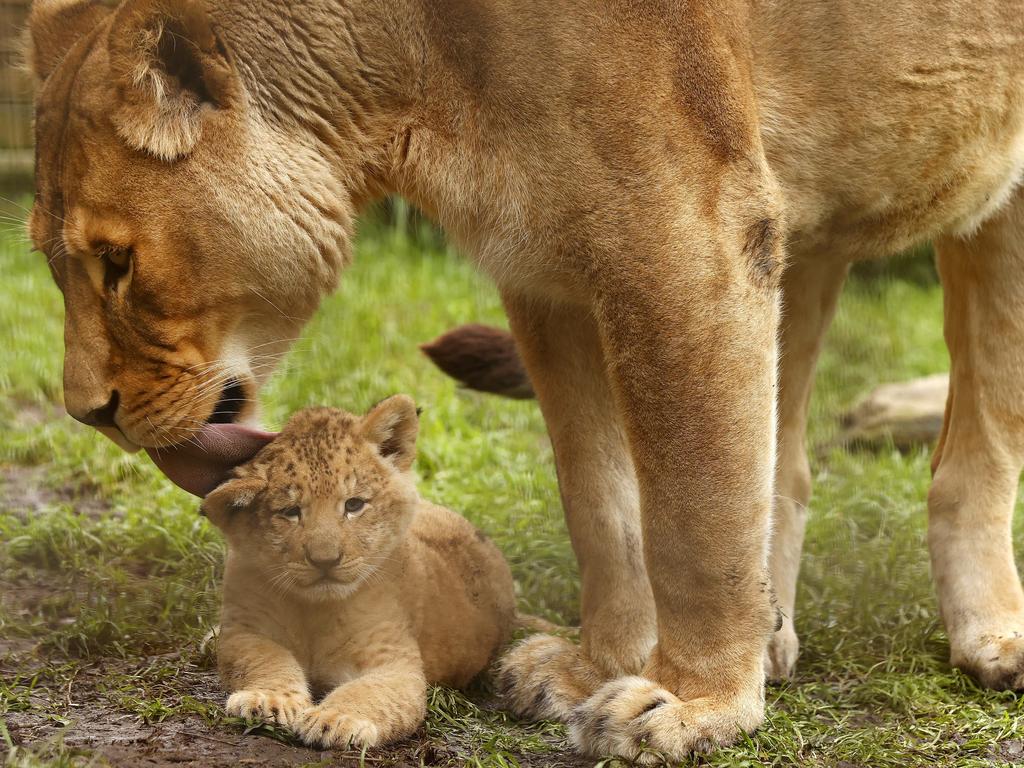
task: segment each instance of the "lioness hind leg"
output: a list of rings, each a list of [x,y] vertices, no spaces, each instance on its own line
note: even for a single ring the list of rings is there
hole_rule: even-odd
[[[937,243],[940,272],[945,294],[945,335],[951,358],[950,390],[943,433],[933,461],[934,478],[929,497],[929,546],[941,611],[950,639],[952,663],[971,673],[986,687],[1024,690],[1024,598],[1014,560],[1011,531],[1014,502],[1024,457],[1024,270],[1024,194],[1018,193],[1014,201],[970,239],[947,238]]]
[[[643,560],[637,484],[624,433],[617,418],[595,322],[582,307],[534,305],[517,297],[504,296],[513,333],[537,395],[551,437],[568,529],[581,574],[581,643],[579,651],[604,678],[640,672],[656,639],[653,599]],[[517,661],[528,662],[528,654],[510,656],[504,666],[506,682],[512,680]],[[564,664],[571,665],[578,649],[555,644],[570,654]],[[523,681],[536,679],[524,671]],[[552,701],[560,699],[556,692],[551,691]]]
[[[782,619],[781,627],[770,639],[765,661],[766,674],[771,681],[790,677],[794,671],[800,644],[794,626],[795,600],[807,506],[811,492],[810,470],[806,450],[807,411],[814,379],[814,372],[823,337],[833,316],[837,300],[847,272],[847,265],[814,257],[794,255],[783,276],[783,310],[781,322],[778,415],[778,448],[776,472],[776,492],[770,553],[770,571]]]

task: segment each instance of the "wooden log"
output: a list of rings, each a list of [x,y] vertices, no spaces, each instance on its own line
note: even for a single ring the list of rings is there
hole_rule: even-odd
[[[941,432],[948,392],[948,374],[941,373],[909,381],[879,385],[841,418],[842,429],[834,442],[848,447],[877,448],[891,444],[901,450],[911,450],[921,446],[933,444]]]

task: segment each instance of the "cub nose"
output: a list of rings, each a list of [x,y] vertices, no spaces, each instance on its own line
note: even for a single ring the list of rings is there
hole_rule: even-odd
[[[312,553],[308,547],[304,549],[306,560],[313,566],[324,572],[328,572],[339,564],[343,557],[340,553],[333,557],[327,557],[317,556],[318,553]]]
[[[69,414],[74,418],[82,423],[92,427],[101,428],[105,427],[110,428],[116,427],[115,417],[119,406],[119,391],[114,390],[105,404],[82,413],[69,407]]]

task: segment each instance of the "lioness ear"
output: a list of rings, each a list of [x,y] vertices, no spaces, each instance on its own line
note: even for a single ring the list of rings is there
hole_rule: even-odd
[[[256,478],[238,478],[226,481],[205,496],[200,508],[200,514],[207,517],[211,522],[219,528],[224,528],[230,519],[232,512],[240,511],[250,506],[254,501],[257,495],[265,486],[264,482]]]
[[[41,81],[46,79],[76,42],[94,29],[111,14],[115,1],[103,2],[99,0],[34,0],[29,17],[24,58],[36,78]]]
[[[111,70],[117,84],[119,102],[112,117],[120,135],[131,146],[170,163],[192,152],[200,137],[205,113],[228,105],[237,96],[237,78],[228,53],[213,27],[201,0],[129,0],[120,9],[112,24],[108,42]]]
[[[376,446],[379,453],[401,471],[409,470],[415,458],[415,445],[418,432],[418,414],[414,401],[406,395],[395,395],[379,403],[364,416],[360,425],[360,434],[369,442]]]

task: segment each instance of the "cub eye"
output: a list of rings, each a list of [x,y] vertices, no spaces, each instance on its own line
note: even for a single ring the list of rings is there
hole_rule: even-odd
[[[105,291],[113,291],[130,270],[132,257],[132,249],[126,246],[104,245],[96,249],[96,256],[102,260],[104,268],[104,276],[103,281]]]
[[[366,504],[365,500],[361,498],[356,497],[345,500],[344,507],[346,514],[351,515],[357,514],[363,510]]]
[[[298,520],[301,516],[301,509],[297,505],[280,510],[277,514],[286,518],[293,520]]]

